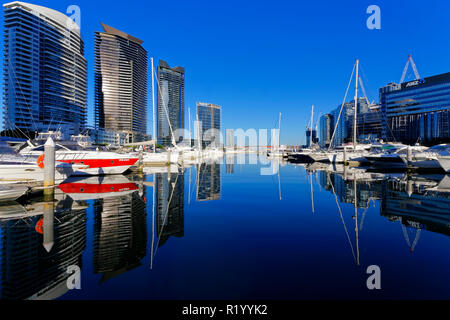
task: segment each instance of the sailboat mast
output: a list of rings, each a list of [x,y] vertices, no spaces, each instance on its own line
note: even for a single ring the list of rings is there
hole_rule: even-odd
[[[189,133],[189,137],[190,141],[189,142],[189,146],[192,147],[192,140],[191,127],[190,112],[190,107],[188,107],[188,121]]]
[[[313,127],[312,129],[313,125],[313,119],[314,109],[314,105],[312,105],[311,117],[310,124],[310,142],[309,147],[313,146],[312,145],[313,140],[312,139]]]
[[[157,139],[156,138],[156,113],[155,108],[154,89],[154,72],[153,57],[151,57],[151,63],[152,81],[152,113],[153,131],[152,129],[153,140]],[[154,152],[156,152],[156,142],[154,145]]]
[[[354,110],[353,132],[353,146],[354,150],[356,147],[356,143],[357,139],[356,134],[357,136],[357,109],[358,89],[358,73],[359,61],[360,60],[356,59],[356,70],[355,85]]]
[[[281,122],[281,111],[279,114],[279,126],[278,137],[277,152],[279,152],[280,146],[280,138]]]

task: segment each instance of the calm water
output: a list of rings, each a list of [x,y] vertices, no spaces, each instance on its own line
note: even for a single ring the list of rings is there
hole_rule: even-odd
[[[74,180],[58,189],[54,211],[54,245],[48,254],[43,245],[44,232],[38,228],[43,209],[39,199],[25,200],[0,205],[0,215],[11,215],[0,223],[1,299],[22,299],[32,297],[66,299],[251,299],[355,298],[450,298],[450,193],[431,189],[444,183],[449,176],[418,176],[369,174],[350,170],[343,173],[342,168],[282,164],[277,175],[260,175],[260,164],[204,164],[199,167],[192,166],[179,173],[149,173],[142,177],[135,175]],[[71,264],[81,267],[81,290],[67,290],[67,270]],[[381,270],[381,290],[368,290],[366,268],[377,264]],[[107,192],[121,190],[121,196],[106,197],[87,195],[86,192]]]

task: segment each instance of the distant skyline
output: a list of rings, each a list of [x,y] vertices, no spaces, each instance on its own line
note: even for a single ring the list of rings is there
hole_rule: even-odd
[[[305,140],[305,127],[309,120],[311,105],[315,105],[315,114],[329,112],[342,102],[355,58],[360,60],[364,85],[370,100],[378,101],[378,88],[390,82],[398,82],[409,53],[413,57],[422,78],[450,71],[450,46],[448,42],[450,2],[433,0],[427,1],[329,1],[304,3],[299,1],[194,1],[129,1],[121,7],[104,0],[92,1],[43,0],[26,2],[48,7],[64,13],[69,5],[78,5],[81,10],[81,31],[85,46],[85,56],[88,61],[88,125],[94,125],[94,32],[102,30],[100,21],[143,40],[143,46],[156,63],[160,58],[172,66],[185,67],[185,110],[191,109],[191,120],[197,100],[222,105],[222,129],[274,128],[277,124],[278,113],[282,111],[281,132],[281,144],[303,144]],[[366,28],[367,7],[374,4],[381,8],[381,30],[370,30]],[[152,134],[151,74],[149,64],[147,133]],[[3,9],[0,29],[3,44]],[[413,75],[410,69],[407,79],[411,79]],[[351,91],[347,100],[354,99]],[[3,53],[0,60],[3,64]]]

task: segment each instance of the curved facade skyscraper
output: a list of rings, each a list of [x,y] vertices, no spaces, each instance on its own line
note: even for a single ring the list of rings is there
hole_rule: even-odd
[[[79,27],[68,17],[64,14],[48,8],[16,1],[4,4],[4,103],[4,126],[7,130],[16,128],[45,131],[58,129],[70,133],[77,133],[85,127],[87,118],[86,104],[87,100],[87,62],[84,56],[84,46]]]
[[[106,25],[102,24],[104,32],[95,32],[95,122],[97,128],[127,133],[129,142],[142,140],[146,132],[147,90],[147,52],[141,45],[143,41],[123,32]]]

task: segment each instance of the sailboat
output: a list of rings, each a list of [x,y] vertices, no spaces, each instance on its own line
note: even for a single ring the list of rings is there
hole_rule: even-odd
[[[340,148],[338,148],[331,152],[327,155],[328,159],[331,163],[344,163],[350,160],[363,157],[368,154],[367,149],[370,149],[371,145],[361,145],[357,144],[357,116],[358,94],[358,81],[359,77],[358,73],[359,69],[359,61],[357,58],[355,66],[356,70],[355,85],[354,108],[353,127],[353,144],[349,146],[343,146]],[[333,135],[334,136],[338,125],[336,125]],[[343,103],[341,107],[341,112],[344,105]]]
[[[172,143],[175,148],[167,148],[167,150],[162,152],[157,152],[156,147],[156,143],[154,143],[154,147],[153,152],[144,152],[142,161],[144,165],[156,165],[177,164],[179,159],[179,153],[176,148],[176,144],[169,118],[165,102],[163,98],[163,107],[165,111],[172,139]],[[153,117],[153,140],[156,136],[156,120],[155,109],[154,86],[154,75],[155,73],[153,63],[153,57],[151,57],[152,86],[152,95]],[[161,89],[158,87],[159,91]],[[164,96],[160,93],[162,97]]]

